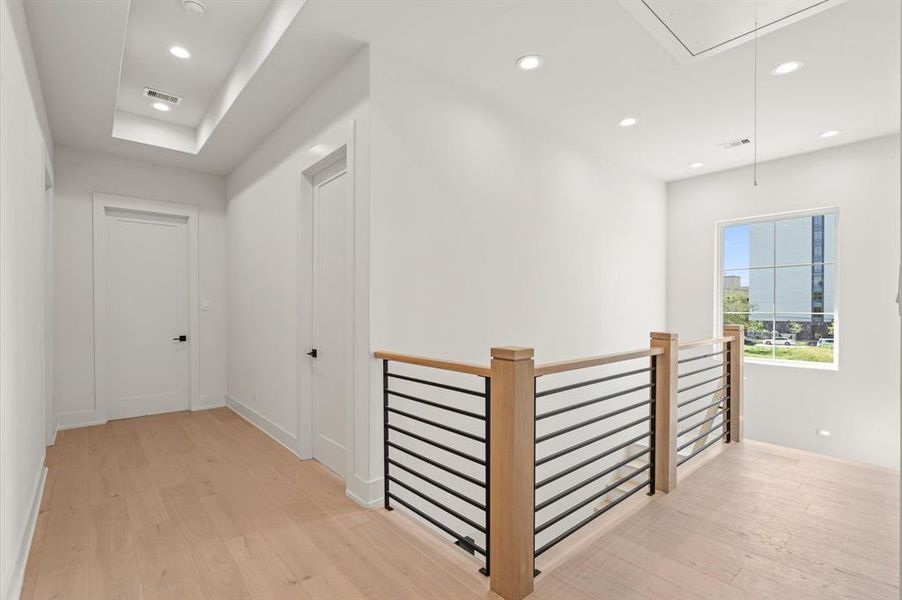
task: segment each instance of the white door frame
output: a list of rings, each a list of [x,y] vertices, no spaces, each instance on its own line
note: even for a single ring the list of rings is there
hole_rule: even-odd
[[[312,311],[312,225],[310,218],[313,200],[313,190],[310,176],[335,158],[336,153],[345,152],[347,172],[352,194],[354,242],[353,292],[354,296],[352,369],[354,381],[352,399],[346,415],[347,468],[345,474],[346,494],[360,504],[370,507],[380,500],[382,495],[381,450],[377,455],[371,448],[378,442],[381,449],[381,368],[377,369],[371,354],[369,285],[370,263],[370,199],[368,186],[358,184],[369,181],[368,158],[369,141],[366,114],[336,124],[310,139],[308,149],[300,153],[297,164],[299,205],[298,216],[297,281],[298,315],[297,354],[298,400],[296,452],[303,459],[312,458],[313,449],[311,364],[306,352],[312,347],[311,315]],[[379,410],[372,406],[371,399],[379,397]],[[380,393],[374,396],[377,386]],[[358,162],[358,152],[363,155]]]
[[[99,421],[106,422],[109,418],[110,399],[108,389],[110,369],[110,327],[106,305],[108,236],[105,221],[108,209],[146,215],[185,218],[188,240],[188,308],[189,324],[188,341],[190,362],[189,391],[189,407],[193,410],[200,405],[198,376],[199,372],[198,257],[198,209],[194,206],[178,203],[100,193],[93,193],[94,329],[95,399],[94,411]]]
[[[314,259],[316,236],[314,218],[314,200],[315,196],[314,179],[316,175],[342,159],[346,160],[345,176],[349,177],[352,209],[356,215],[354,204],[355,199],[350,155],[347,140],[326,156],[319,158],[301,172],[301,204],[299,212],[301,231],[305,232],[308,242],[299,246],[302,256],[298,281],[301,289],[306,289],[307,310],[300,306],[299,322],[299,390],[301,394],[299,405],[299,453],[302,458],[313,458],[316,429],[314,421],[313,374],[311,360],[307,353],[314,343],[313,336]],[[346,408],[346,449],[349,463],[343,475],[347,483],[348,474],[352,472],[351,457],[353,450],[350,442],[353,429],[354,399]],[[357,356],[352,352],[352,373],[356,373]],[[352,324],[352,336],[357,337],[357,319]],[[353,277],[354,294],[356,295],[358,280],[356,272]]]
[[[342,160],[346,167],[340,172],[319,183],[320,187],[340,176],[348,177],[348,190],[351,195],[352,222],[348,225],[354,230],[353,216],[355,212],[354,207],[353,180],[348,162],[348,145],[342,145],[338,149],[309,167],[303,173],[302,182],[304,197],[310,200],[303,205],[302,218],[308,221],[310,230],[309,259],[311,265],[308,288],[311,308],[307,317],[309,331],[310,347],[319,342],[313,338],[316,317],[314,300],[316,280],[316,268],[315,264],[317,241],[319,234],[316,227],[316,190],[315,179],[321,173]],[[309,416],[305,418],[310,444],[310,454],[313,458],[317,428],[314,407],[315,402],[312,363],[304,348],[300,358],[306,359],[307,386],[309,402],[306,408]],[[353,429],[354,397],[348,399],[345,408],[345,432],[344,441],[346,456],[345,472],[339,473],[346,482],[353,465],[349,456],[352,452],[349,442]],[[353,350],[354,344],[354,336],[357,328],[352,315],[351,348],[351,374],[355,373],[356,362]],[[357,283],[355,274],[352,274],[352,297]],[[353,391],[353,381],[351,387]]]

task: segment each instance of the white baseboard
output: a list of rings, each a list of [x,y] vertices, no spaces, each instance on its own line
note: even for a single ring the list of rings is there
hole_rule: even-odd
[[[101,425],[107,423],[108,419],[94,410],[87,410],[56,415],[56,431],[92,426]],[[197,406],[191,407],[191,410],[202,410],[225,406],[226,400],[224,395],[207,395],[201,397]]]
[[[107,423],[107,419],[98,414],[97,411],[92,410],[88,411],[81,411],[57,415],[56,419],[57,423],[57,431],[89,426],[100,425]]]
[[[221,394],[216,394],[212,395],[207,395],[201,396],[198,403],[190,408],[190,410],[195,411],[204,410],[226,406],[226,402],[225,395]]]
[[[57,437],[59,430],[59,422],[57,418],[54,418],[53,423],[53,430],[49,440],[47,440],[45,445],[49,447],[50,446],[55,446]]]
[[[373,508],[382,505],[383,501],[384,485],[384,481],[382,477],[371,480],[365,480],[355,474],[348,478],[346,490],[346,495],[358,504],[366,508]]]
[[[250,407],[234,398],[229,395],[225,395],[225,405],[246,420],[268,435],[300,458],[297,449],[298,442],[297,438]]]
[[[32,496],[32,504],[20,543],[18,552],[11,576],[9,587],[3,598],[10,600],[16,600],[20,598],[29,552],[31,547],[48,471],[47,467],[42,467]]]

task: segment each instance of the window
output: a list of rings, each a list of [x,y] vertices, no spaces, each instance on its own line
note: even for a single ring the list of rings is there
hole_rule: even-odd
[[[835,295],[836,273],[836,212],[822,211],[801,216],[797,214],[723,225],[721,255],[722,274],[720,291],[723,324],[742,324],[745,328],[744,354],[750,360],[815,363],[835,366],[837,341]]]

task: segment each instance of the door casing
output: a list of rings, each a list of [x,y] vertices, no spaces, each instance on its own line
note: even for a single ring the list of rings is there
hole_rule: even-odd
[[[193,410],[201,405],[198,382],[199,364],[198,263],[198,209],[194,206],[178,203],[100,193],[93,194],[94,275],[94,342],[95,388],[94,409],[96,422],[106,422],[110,415],[109,378],[111,365],[109,342],[110,326],[106,303],[107,274],[106,270],[108,246],[108,241],[104,224],[108,211],[122,212],[185,219],[188,239],[188,292],[189,406]]]
[[[342,177],[346,178],[345,183],[351,210],[349,223],[344,224],[349,228],[352,236],[350,257],[353,262],[353,195],[345,152],[339,151],[317,164],[306,175],[310,182],[312,191],[311,215],[311,259],[313,263],[310,288],[311,296],[310,328],[313,345],[320,345],[323,340],[317,337],[317,320],[318,320],[316,296],[320,273],[317,262],[320,241],[325,232],[319,230],[320,219],[316,211],[321,209],[318,188],[326,185]],[[311,386],[311,428],[314,458],[320,459],[317,455],[317,437],[324,437],[327,447],[342,446],[345,454],[345,462],[338,473],[343,479],[347,479],[348,439],[353,403],[353,308],[347,316],[352,324],[348,342],[348,367],[351,380],[347,382],[349,394],[345,399],[342,411],[345,418],[343,425],[343,439],[339,441],[322,435],[321,424],[317,420],[317,395],[316,377],[313,371],[316,359],[310,360]],[[353,294],[354,280],[352,271],[349,278],[348,296],[349,305],[353,306]],[[329,468],[334,468],[326,462],[319,460]],[[330,450],[323,453],[330,454],[338,450]]]

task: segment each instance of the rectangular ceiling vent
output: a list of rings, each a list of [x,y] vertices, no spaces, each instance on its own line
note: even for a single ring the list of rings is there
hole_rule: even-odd
[[[180,105],[183,99],[182,97],[167,93],[151,88],[145,87],[143,91],[143,96],[176,105]]]
[[[718,144],[717,146],[724,150],[730,150],[739,147],[751,144],[750,139],[746,138],[742,138],[733,140]]]

